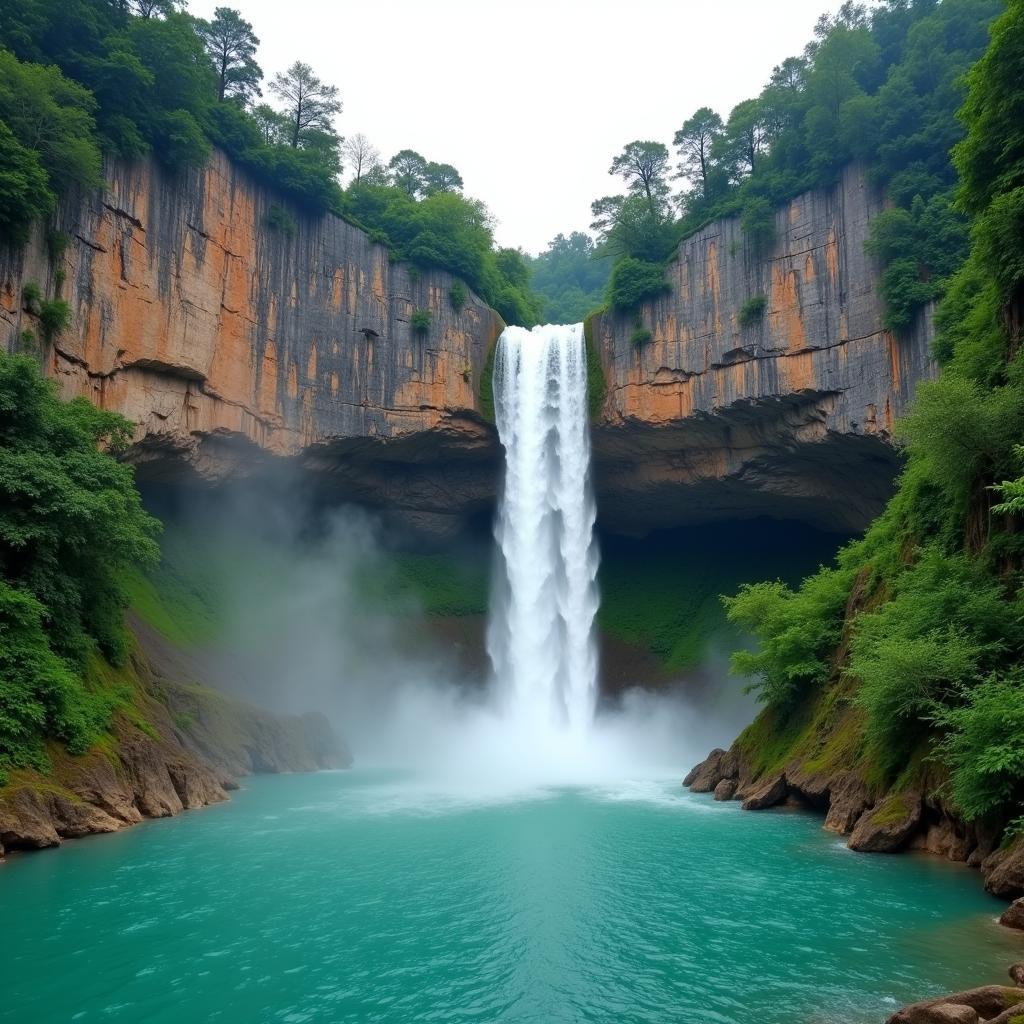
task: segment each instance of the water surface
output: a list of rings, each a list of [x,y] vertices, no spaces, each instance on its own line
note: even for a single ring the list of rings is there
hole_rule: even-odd
[[[250,1022],[570,1022],[784,1024],[881,1021],[896,1003],[1000,978],[1007,964],[1024,955],[1024,943],[994,923],[1002,905],[984,894],[976,873],[932,858],[853,855],[813,817],[785,812],[750,813],[681,791],[677,780],[507,794],[503,797],[441,796],[409,779],[355,772],[254,778],[230,803],[11,860],[0,869],[0,901],[6,939],[0,965],[0,1019],[13,1021]]]

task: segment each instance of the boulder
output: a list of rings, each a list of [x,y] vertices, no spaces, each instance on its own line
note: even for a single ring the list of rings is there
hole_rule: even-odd
[[[1024,962],[1020,962],[1011,966],[1008,972],[1011,979],[1017,987],[1024,987]]]
[[[706,793],[713,792],[718,783],[724,779],[735,779],[738,774],[738,763],[735,755],[720,748],[717,748],[711,752],[706,760],[695,767],[683,780],[683,785],[689,787],[692,792],[699,793]]]
[[[828,831],[843,835],[849,834],[868,806],[868,792],[865,783],[858,777],[852,774],[834,781],[830,791],[830,804],[823,827]]]
[[[1007,899],[1016,899],[1024,895],[1024,838],[1019,838],[1009,846],[1001,847],[985,858],[980,866],[985,880],[985,888],[994,895]]]
[[[760,785],[742,803],[742,810],[757,810],[766,809],[777,805],[786,799],[788,792],[788,788],[784,774],[779,774]]]
[[[1007,927],[1017,929],[1024,930],[1024,898],[1016,900],[1000,917],[1000,923]],[[1017,964],[1014,968],[1020,968],[1023,975],[1024,973],[1024,964]]]
[[[733,779],[722,779],[717,785],[714,790],[714,799],[717,801],[728,801],[733,799],[737,788],[737,782]]]
[[[975,1024],[979,1019],[990,1023],[1000,1019],[1024,1002],[1024,990],[1004,986],[990,985],[910,1005],[900,1010],[889,1018],[886,1024],[953,1024]]]
[[[921,797],[913,792],[889,795],[873,808],[863,813],[855,825],[848,844],[851,849],[861,852],[894,852],[904,847],[920,824],[922,813]]]

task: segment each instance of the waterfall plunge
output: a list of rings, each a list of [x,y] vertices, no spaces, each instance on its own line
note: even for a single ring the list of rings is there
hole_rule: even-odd
[[[596,578],[598,555],[593,533],[595,510],[589,482],[589,445],[586,360],[582,325],[560,326],[550,325],[529,330],[507,327],[497,345],[493,385],[497,426],[506,457],[506,475],[496,534],[500,557],[488,634],[488,648],[499,690],[511,714],[534,736],[585,731],[592,721],[596,694],[597,658],[592,626],[598,605]]]

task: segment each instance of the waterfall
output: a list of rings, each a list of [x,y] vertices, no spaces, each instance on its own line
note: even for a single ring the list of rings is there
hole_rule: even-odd
[[[586,358],[582,324],[568,326],[508,327],[500,337],[496,352],[493,385],[497,426],[505,454],[505,482],[496,528],[498,566],[488,633],[488,650],[499,690],[509,709],[534,731],[555,728],[582,732],[592,721],[596,695],[597,661],[593,624],[598,604],[596,577],[598,554],[593,535],[595,508],[589,481],[590,448],[588,422]]]

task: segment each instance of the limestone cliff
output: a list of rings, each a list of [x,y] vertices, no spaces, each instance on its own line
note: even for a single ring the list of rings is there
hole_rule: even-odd
[[[883,208],[884,196],[852,165],[835,187],[803,194],[775,214],[775,244],[761,252],[745,238],[738,219],[716,221],[682,243],[667,273],[671,291],[643,305],[635,316],[604,314],[594,319],[591,331],[607,376],[607,399],[595,442],[599,492],[605,495],[601,513],[606,523],[665,525],[759,513],[799,519],[827,528],[857,530],[878,513],[889,495],[897,461],[890,443],[894,419],[904,411],[918,381],[933,374],[931,310],[926,310],[906,338],[884,331],[877,268],[864,249],[871,221]],[[651,341],[638,349],[630,338],[638,324],[651,331]],[[744,326],[741,311],[752,299],[764,310]]]
[[[387,248],[334,215],[314,216],[283,206],[274,194],[216,152],[205,168],[174,175],[149,162],[108,165],[104,191],[66,200],[47,233],[41,227],[25,251],[0,253],[0,342],[12,349],[26,327],[39,335],[37,320],[26,311],[22,288],[33,281],[49,296],[61,292],[71,306],[71,324],[44,352],[47,370],[58,378],[65,395],[81,394],[136,421],[138,443],[132,456],[144,477],[175,478],[186,467],[209,479],[251,472],[270,456],[303,456],[306,468],[344,475],[340,484],[356,498],[389,500],[386,471],[371,480],[361,469],[370,450],[401,481],[403,465],[422,463],[425,444],[432,462],[457,461],[460,450],[492,447],[489,431],[473,413],[480,369],[503,324],[497,314],[469,292],[460,311],[450,301],[451,276],[390,263]],[[434,480],[412,503],[424,511],[452,512],[444,480]],[[416,309],[430,310],[430,329],[417,333],[409,322]],[[71,243],[54,261],[53,232],[62,233]],[[470,494],[459,494],[463,507],[472,503]]]
[[[185,471],[210,479],[244,475],[283,462],[342,497],[378,506],[434,534],[456,531],[466,517],[491,508],[499,479],[497,438],[479,414],[478,386],[502,321],[473,294],[459,312],[449,302],[450,276],[389,263],[387,249],[336,216],[306,216],[215,153],[206,168],[172,176],[150,163],[109,166],[104,191],[65,201],[52,227],[72,240],[57,260],[42,228],[25,252],[0,252],[0,342],[13,349],[25,327],[39,333],[35,318],[25,310],[23,286],[31,282],[70,301],[73,322],[42,354],[66,394],[82,394],[137,421],[137,444],[131,455],[144,479],[179,479]],[[852,166],[835,187],[802,195],[776,215],[776,242],[769,252],[755,252],[735,219],[715,222],[683,243],[669,271],[672,291],[638,311],[653,340],[639,351],[630,341],[636,318],[602,314],[590,326],[608,386],[595,434],[595,476],[602,522],[613,529],[643,530],[719,518],[775,515],[842,530],[862,528],[888,498],[897,464],[890,431],[921,378],[932,374],[930,310],[907,338],[883,331],[877,269],[863,251],[870,220],[883,206],[882,195]],[[745,327],[738,321],[746,301],[764,295],[764,316]],[[409,323],[414,309],[431,310],[430,330],[418,334]]]

